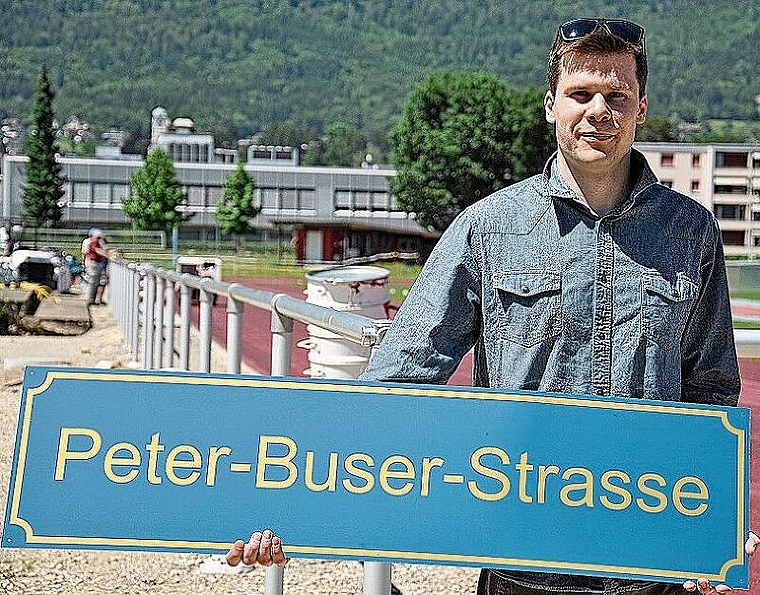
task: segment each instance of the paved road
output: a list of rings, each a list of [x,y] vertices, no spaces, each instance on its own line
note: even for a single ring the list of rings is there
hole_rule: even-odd
[[[269,312],[249,306],[244,309],[244,329],[257,329],[244,336],[242,350],[244,363],[263,374],[269,374],[271,337]],[[743,386],[740,398],[740,406],[751,408],[753,420],[760,420],[760,359],[743,357],[739,359]],[[238,282],[249,287],[279,293],[286,293],[300,299],[305,299],[306,282],[290,279],[255,280],[249,279],[224,279],[230,282]],[[295,322],[294,327],[292,367],[291,374],[295,376],[306,376],[304,372],[308,367],[307,351],[295,345],[308,336],[305,325]],[[752,527],[760,526],[760,455],[751,460],[751,505]],[[214,309],[214,338],[219,344],[226,345],[225,326],[225,302],[222,298]],[[737,301],[733,306],[734,313],[742,318],[760,320],[760,304],[753,302]],[[469,353],[449,383],[461,386],[471,385],[472,358]],[[756,563],[753,568],[751,584],[753,588],[751,592],[760,594],[760,564]],[[752,436],[751,452],[760,453],[760,431],[755,431]],[[685,442],[695,439],[692,437],[685,437]],[[709,436],[705,442],[705,447],[709,447]]]

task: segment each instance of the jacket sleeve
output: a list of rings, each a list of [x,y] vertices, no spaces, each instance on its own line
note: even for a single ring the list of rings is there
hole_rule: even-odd
[[[733,406],[737,405],[741,385],[732,325],[732,320],[723,248],[717,222],[713,221],[712,240],[705,243],[706,247],[701,266],[702,285],[697,302],[688,322],[681,344],[682,380],[682,401],[689,402]]]
[[[474,231],[467,210],[455,220],[441,237],[395,318],[381,344],[360,379],[372,380],[440,384],[446,383],[462,359],[478,338],[481,326],[480,270],[477,264],[478,236]]]

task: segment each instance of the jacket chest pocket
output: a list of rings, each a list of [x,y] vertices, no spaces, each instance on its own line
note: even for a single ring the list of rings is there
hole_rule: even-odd
[[[504,339],[527,347],[534,346],[561,333],[561,274],[553,271],[519,271],[493,274],[493,283],[496,300],[497,317],[501,334]]]
[[[699,291],[698,286],[682,273],[678,273],[674,283],[656,273],[644,273],[642,280],[642,332],[649,339],[660,345],[665,345],[674,341],[679,342],[685,328],[693,303],[696,299]]]

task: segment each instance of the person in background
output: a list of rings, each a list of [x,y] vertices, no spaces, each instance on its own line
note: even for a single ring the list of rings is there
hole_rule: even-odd
[[[103,233],[100,229],[92,228],[89,232],[88,238],[83,241],[82,246],[83,257],[88,286],[87,293],[87,305],[101,305],[99,298],[102,291],[100,282],[103,270],[103,262],[109,258],[109,251],[101,246],[101,241],[103,237]]]
[[[110,239],[108,236],[102,236],[99,242],[99,247],[106,252],[107,256],[104,257],[101,262],[101,272],[94,302],[95,305],[106,305],[104,297],[105,291],[110,281],[109,272],[109,260],[113,257],[114,251],[110,249],[109,245]]]

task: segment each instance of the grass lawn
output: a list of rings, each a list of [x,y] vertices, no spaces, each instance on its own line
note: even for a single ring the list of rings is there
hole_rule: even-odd
[[[730,295],[732,299],[743,299],[747,300],[760,301],[760,291],[744,290],[737,290],[735,291],[731,291]]]
[[[273,250],[257,253],[237,254],[233,252],[215,253],[208,251],[181,252],[181,256],[219,256],[222,260],[222,278],[290,278],[298,280],[305,280],[305,275],[312,271],[327,268],[328,265],[301,265],[296,263],[294,257],[289,254],[280,256]],[[389,293],[393,301],[403,301],[409,289],[419,274],[421,267],[418,263],[396,262],[387,262],[367,263],[367,266],[376,266],[389,270]],[[131,261],[149,263],[161,268],[173,270],[173,257],[171,253],[164,252],[160,253],[125,253],[124,257]]]

